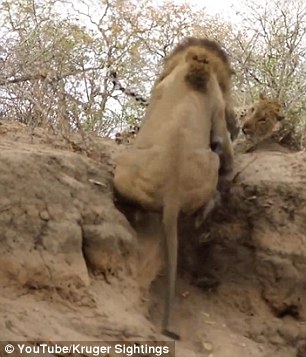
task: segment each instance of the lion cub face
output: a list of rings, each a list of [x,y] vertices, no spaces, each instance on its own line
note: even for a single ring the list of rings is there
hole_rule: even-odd
[[[248,111],[246,115],[246,120],[243,125],[242,130],[244,134],[252,139],[263,139],[269,137],[274,132],[280,128],[280,122],[284,119],[283,106],[278,100],[274,100],[268,99],[261,94],[259,101],[252,106]]]

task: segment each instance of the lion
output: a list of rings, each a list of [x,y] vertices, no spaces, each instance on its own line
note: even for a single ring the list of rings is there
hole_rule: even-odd
[[[175,47],[169,55],[165,58],[163,70],[154,83],[151,93],[153,93],[155,88],[177,65],[185,55],[189,48],[196,46],[205,49],[211,53],[211,65],[215,67],[214,69],[217,74],[217,78],[225,100],[226,106],[226,120],[227,128],[230,133],[232,142],[236,139],[239,133],[240,129],[233,107],[233,101],[231,97],[231,77],[235,72],[231,67],[226,53],[222,49],[217,42],[204,38],[187,37]],[[122,85],[118,80],[116,72],[112,71],[110,75],[114,87],[127,95],[132,97],[141,105],[147,107],[149,104],[149,100],[136,93],[136,92]]]
[[[262,93],[259,94],[259,99],[252,104],[239,107],[235,109],[237,119],[240,123],[242,129],[240,134],[234,144],[234,149],[236,153],[247,152],[251,152],[261,150],[275,150],[289,152],[279,141],[280,140],[278,131],[281,129],[282,122],[284,119],[283,103],[281,103],[279,99],[269,99]]]
[[[153,90],[143,124],[133,144],[115,158],[116,165],[114,173],[114,187],[117,193],[122,197],[141,206],[145,209],[151,211],[157,211],[162,213],[163,236],[165,243],[167,262],[167,284],[164,316],[162,324],[162,333],[174,339],[180,339],[179,335],[169,329],[171,317],[171,307],[175,292],[178,247],[177,228],[179,213],[191,215],[204,206],[208,206],[217,194],[218,175],[221,161],[223,161],[224,172],[231,172],[233,165],[233,150],[225,119],[225,101],[223,92],[219,84],[219,71],[228,73],[223,67],[229,67],[221,56],[216,56],[214,52],[204,46],[190,46],[179,57],[167,75],[159,79]],[[220,145],[221,154],[212,151],[211,146],[212,141]]]
[[[224,100],[226,104],[226,120],[227,128],[230,133],[232,141],[236,139],[239,133],[240,128],[235,115],[231,93],[231,76],[236,73],[231,67],[230,62],[227,55],[217,42],[206,38],[187,37],[175,47],[169,55],[165,58],[163,71],[154,83],[153,88],[164,78],[175,68],[181,57],[183,57],[190,47],[195,46],[205,49],[211,53],[211,63],[215,71],[219,85],[222,91]]]
[[[252,105],[247,109],[244,117],[244,121],[242,125],[242,132],[249,138],[253,141],[260,141],[269,137],[277,130],[280,128],[281,121],[283,121],[284,117],[283,106],[278,99],[268,99],[264,94],[260,93],[258,101]]]

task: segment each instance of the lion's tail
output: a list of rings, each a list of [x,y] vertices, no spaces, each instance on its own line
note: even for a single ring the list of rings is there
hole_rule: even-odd
[[[207,90],[207,84],[210,78],[212,71],[212,69],[209,58],[209,55],[206,50],[196,47],[192,47],[187,51],[185,59],[189,66],[188,71],[185,77],[185,79],[190,86],[194,89],[205,93]]]
[[[167,275],[167,284],[165,302],[165,307],[163,320],[162,327],[162,333],[167,336],[174,339],[179,339],[180,337],[175,333],[168,330],[170,320],[171,312],[171,307],[174,299],[176,282],[177,268],[178,246],[178,221],[179,209],[178,202],[175,196],[170,194],[166,196],[164,202],[163,215],[163,236],[165,244],[166,261]]]

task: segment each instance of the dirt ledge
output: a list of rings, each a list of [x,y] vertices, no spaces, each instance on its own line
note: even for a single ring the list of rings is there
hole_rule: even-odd
[[[149,295],[145,291],[158,274],[161,261],[155,230],[151,230],[150,240],[141,240],[126,218],[114,205],[112,187],[112,154],[120,149],[110,141],[92,137],[86,144],[82,138],[74,136],[70,142],[39,129],[32,130],[20,124],[4,123],[0,126],[0,158],[2,169],[0,175],[0,220],[1,254],[0,283],[2,293],[0,299],[0,331],[2,339],[78,340],[129,339],[160,340],[159,327],[163,295],[163,278],[155,280]],[[228,191],[223,193],[223,204],[200,229],[195,230],[193,220],[181,219],[180,276],[176,307],[177,325],[183,337],[182,342],[177,343],[176,355],[230,357],[243,355],[256,356],[305,357],[306,331],[306,234],[305,206],[306,153],[253,152],[236,156],[235,179]]]

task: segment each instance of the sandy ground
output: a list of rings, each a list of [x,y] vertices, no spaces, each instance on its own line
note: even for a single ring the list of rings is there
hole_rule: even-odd
[[[144,240],[137,226],[132,227],[114,203],[112,188],[112,155],[118,149],[111,141],[95,138],[87,139],[75,137],[68,141],[39,129],[32,131],[22,125],[3,123],[0,127],[0,159],[2,168],[0,174],[0,248],[1,252],[0,279],[0,335],[2,341],[28,340],[55,341],[151,341],[168,340],[159,333],[163,302],[164,278],[160,273],[161,261],[157,233],[153,231],[151,239]],[[233,183],[223,195],[222,204],[200,228],[196,229],[192,220],[182,218],[180,230],[180,270],[175,307],[174,323],[183,340],[175,343],[176,356],[233,357],[237,356],[264,357],[306,357],[306,155],[302,153],[254,152],[238,156]],[[1,347],[0,356],[5,355]]]

